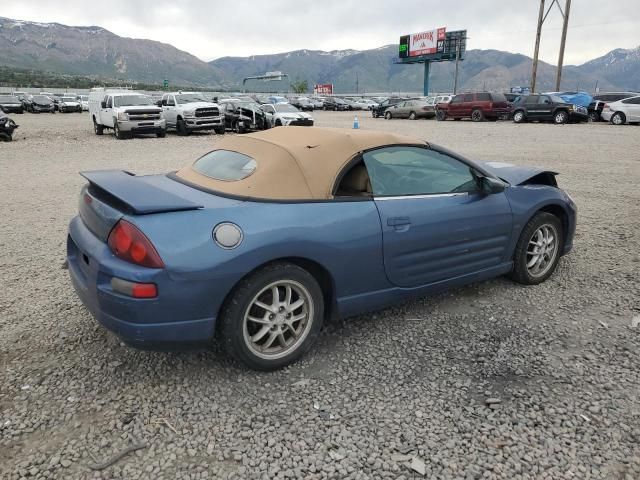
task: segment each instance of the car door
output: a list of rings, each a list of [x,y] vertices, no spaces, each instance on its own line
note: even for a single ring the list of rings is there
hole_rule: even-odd
[[[114,126],[113,101],[113,96],[109,95],[106,95],[103,100],[105,107],[101,102],[100,109],[100,123],[105,126],[113,128]]]
[[[503,268],[507,258],[512,226],[512,211],[504,193],[484,194],[479,191],[478,182],[469,165],[449,155],[427,147],[407,146],[393,146],[365,152],[362,156],[371,182],[375,203],[379,212],[383,234],[383,250],[385,269],[390,282],[401,287],[416,287],[467,275],[494,268]]]
[[[464,99],[464,95],[456,95],[448,105],[447,112],[449,116],[456,117],[461,115],[461,106]]]
[[[176,96],[169,94],[166,97],[166,102],[163,102],[163,109],[166,121],[169,125],[174,126],[177,124],[177,112],[178,114],[175,97]]]
[[[276,111],[274,106],[272,105],[262,105],[261,108],[265,113],[266,118],[268,123],[271,127],[275,125]]]
[[[538,103],[536,107],[536,119],[547,121],[553,119],[553,113],[554,105],[549,95],[540,95],[538,99]]]
[[[539,95],[530,95],[521,100],[522,104],[525,106],[526,110],[527,119],[532,121],[541,119],[540,118],[538,106]]]
[[[635,97],[622,100],[622,104],[624,105],[623,110],[627,118],[627,122],[640,122],[640,96]]]

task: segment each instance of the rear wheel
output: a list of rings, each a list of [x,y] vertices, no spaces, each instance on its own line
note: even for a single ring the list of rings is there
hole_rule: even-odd
[[[240,134],[244,133],[244,127],[240,125],[240,123],[241,122],[237,121],[234,123],[233,130],[236,132],[234,133]]]
[[[610,123],[616,125],[622,125],[626,123],[626,117],[624,113],[620,112],[615,112],[612,116],[610,120]]]
[[[281,368],[293,362],[305,353],[315,341],[321,329],[324,312],[324,304],[322,292],[315,278],[305,270],[291,263],[276,263],[267,266],[253,273],[239,283],[223,306],[220,317],[220,333],[227,352],[237,360],[254,369],[261,370],[273,370]]]
[[[591,111],[593,112],[589,112],[589,121],[592,122],[596,122],[600,121],[600,114],[596,111]]]
[[[513,115],[513,121],[516,123],[524,123],[526,119],[526,117],[523,111],[521,110],[517,110]]]
[[[479,109],[474,109],[471,114],[471,120],[475,122],[480,122],[484,120],[484,116],[483,112]]]
[[[557,112],[554,115],[554,123],[557,124],[564,124],[568,122],[569,117],[566,111],[562,110]]]
[[[442,121],[446,120],[447,115],[445,111],[443,110],[437,110],[436,115],[436,120],[438,121]]]
[[[555,270],[560,257],[560,250],[563,243],[563,234],[562,225],[558,217],[546,212],[539,212],[529,221],[523,230],[516,246],[513,260],[514,264],[510,277],[519,283],[530,285],[539,284],[551,276]]]
[[[95,117],[93,117],[93,121],[94,131],[96,135],[103,135],[104,130],[102,125],[98,124],[96,121]]]

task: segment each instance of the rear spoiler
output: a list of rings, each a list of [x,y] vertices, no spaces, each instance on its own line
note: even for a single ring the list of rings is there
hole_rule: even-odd
[[[193,210],[204,208],[204,206],[193,202],[169,191],[161,183],[167,179],[164,175],[137,176],[132,173],[121,170],[80,171],[81,176],[90,182],[90,188],[96,196],[110,197],[116,200],[132,214],[141,215],[156,213]]]

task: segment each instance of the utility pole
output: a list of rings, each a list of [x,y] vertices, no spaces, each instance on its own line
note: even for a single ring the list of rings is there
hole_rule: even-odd
[[[545,6],[545,0],[540,0],[540,5],[536,36],[534,52],[531,83],[531,93],[535,93],[536,82],[538,61],[539,50],[543,20],[543,14]]]
[[[458,76],[459,69],[460,49],[460,43],[461,39],[457,37],[456,42],[456,59],[455,66],[454,83],[454,87],[453,91],[454,95],[457,94]]]
[[[562,75],[563,61],[566,39],[568,24],[570,10],[571,0],[566,0],[565,9],[563,13],[563,27],[561,40],[559,57],[557,70],[556,85],[556,91],[559,91],[561,82]]]
[[[356,94],[358,94],[359,90],[359,79],[358,72],[356,72]]]

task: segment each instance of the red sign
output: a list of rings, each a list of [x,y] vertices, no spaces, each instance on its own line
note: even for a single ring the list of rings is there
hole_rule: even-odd
[[[314,94],[319,95],[329,95],[333,94],[333,85],[331,84],[316,84],[314,87]]]
[[[446,35],[446,28],[442,27],[435,30],[428,31],[412,34],[410,35],[409,44],[409,56],[418,56],[434,54],[442,51],[444,46],[444,42]]]

